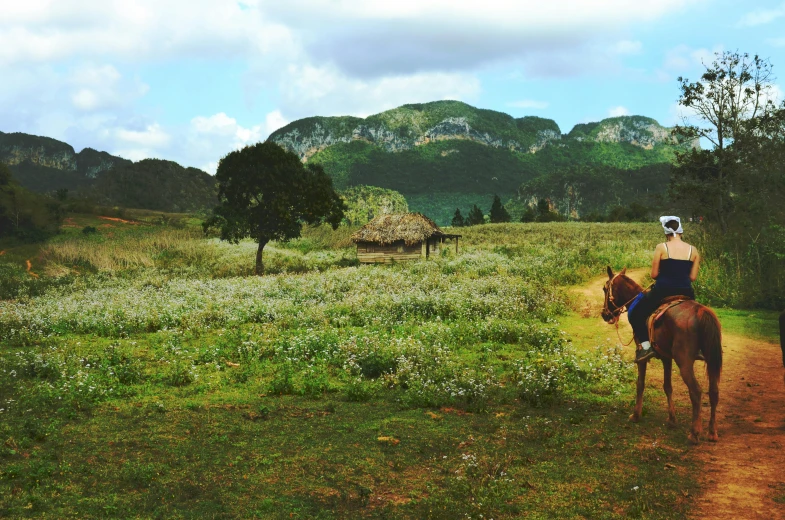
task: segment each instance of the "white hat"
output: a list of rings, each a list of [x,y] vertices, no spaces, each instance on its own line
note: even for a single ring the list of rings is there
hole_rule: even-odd
[[[659,219],[664,230],[666,235],[669,234],[683,234],[683,229],[681,223],[680,218],[676,216],[661,216]],[[678,223],[678,227],[675,231],[668,227],[667,228],[665,224],[671,221],[675,221]]]

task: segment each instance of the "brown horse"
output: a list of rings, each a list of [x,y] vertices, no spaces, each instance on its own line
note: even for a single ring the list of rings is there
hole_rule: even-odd
[[[711,409],[708,440],[717,442],[716,409],[719,398],[719,385],[722,362],[721,329],[716,315],[708,308],[693,300],[689,300],[666,311],[659,321],[650,340],[657,345],[664,369],[664,389],[668,402],[668,424],[672,426],[676,424],[675,409],[672,398],[671,371],[674,360],[688,389],[693,410],[691,431],[689,435],[690,442],[697,443],[702,430],[701,411],[701,388],[695,377],[693,365],[695,360],[704,358],[709,379],[709,394]],[[604,286],[605,300],[602,316],[607,323],[616,324],[621,314],[626,311],[626,306],[644,289],[625,274],[626,268],[617,274],[607,267],[608,279]],[[636,422],[641,418],[647,363],[638,363],[637,395],[635,409],[629,420]]]

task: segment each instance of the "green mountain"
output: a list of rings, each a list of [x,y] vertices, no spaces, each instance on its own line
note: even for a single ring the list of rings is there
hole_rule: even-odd
[[[98,174],[88,192],[97,202],[131,208],[141,208],[167,212],[190,212],[213,207],[217,204],[217,191],[215,178],[203,171],[195,168],[185,168],[174,162],[157,159],[145,159],[135,163],[121,164]]]
[[[602,213],[619,204],[662,193],[669,182],[668,167],[647,170],[647,175],[635,175],[635,190],[625,189],[623,172],[672,163],[675,151],[688,145],[674,141],[669,130],[652,119],[640,116],[615,117],[595,123],[577,125],[567,134],[563,134],[555,121],[536,117],[515,118],[504,113],[476,108],[458,101],[439,101],[407,105],[362,119],[354,117],[312,117],[296,121],[274,132],[269,139],[296,153],[304,160],[320,163],[331,176],[339,189],[360,185],[376,186],[396,190],[405,196],[411,210],[425,213],[441,224],[448,224],[457,206],[466,212],[473,203],[488,211],[494,193],[504,200],[527,201],[542,197],[553,198],[554,206],[559,207],[557,190],[547,181],[561,179],[556,175],[570,170],[569,180],[577,190],[587,191],[569,211],[575,216],[598,212]],[[621,189],[596,190],[597,184],[608,175],[622,183]]]
[[[76,195],[89,197],[97,203],[172,212],[193,211],[213,206],[216,202],[216,187],[214,177],[196,168],[185,168],[173,162],[151,159],[134,162],[89,148],[84,149],[78,153],[68,144],[54,139],[21,133],[0,133],[0,162],[8,165],[16,181],[23,187],[38,193],[47,193],[65,189]]]

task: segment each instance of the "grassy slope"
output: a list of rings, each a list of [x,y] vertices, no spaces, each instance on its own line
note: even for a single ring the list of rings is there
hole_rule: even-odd
[[[631,366],[617,364],[610,340],[564,342],[552,320],[569,320],[561,291],[550,286],[582,282],[595,276],[604,264],[642,266],[658,236],[642,225],[555,224],[483,226],[464,230],[461,253],[407,266],[369,267],[237,280],[241,292],[265,287],[267,303],[287,310],[274,319],[242,318],[231,326],[216,320],[222,306],[244,305],[249,296],[222,301],[215,288],[234,286],[231,278],[214,287],[208,279],[252,262],[253,249],[240,246],[241,257],[213,242],[186,235],[172,237],[167,226],[115,226],[85,238],[75,227],[47,252],[52,264],[68,242],[81,243],[81,269],[94,273],[40,299],[12,303],[5,310],[51,314],[33,330],[0,340],[0,408],[4,408],[0,425],[0,514],[13,517],[394,518],[520,517],[549,518],[682,518],[689,506],[693,469],[683,461],[683,433],[664,429],[664,407],[653,407],[645,429],[628,425],[626,418],[633,391]],[[162,238],[140,242],[154,266],[107,270],[91,263],[94,240],[121,250],[123,241],[146,236]],[[317,263],[325,243],[346,244],[344,236],[317,229],[272,255],[299,255],[306,265]],[[182,305],[173,326],[161,327],[161,312],[144,319],[143,309],[159,303]],[[81,298],[80,315],[97,318],[83,325],[57,318]],[[465,389],[472,397],[453,397],[425,381],[430,377]],[[518,385],[521,373],[539,379],[540,398]],[[188,267],[191,250],[223,261]],[[475,385],[480,366],[494,373],[486,392]],[[573,355],[584,371],[591,361],[600,372],[570,372]],[[148,297],[132,297],[134,311],[120,302],[135,289]],[[481,314],[462,319],[460,309],[476,309]],[[105,315],[93,314],[88,308],[104,309]],[[201,299],[214,305],[199,309]]]

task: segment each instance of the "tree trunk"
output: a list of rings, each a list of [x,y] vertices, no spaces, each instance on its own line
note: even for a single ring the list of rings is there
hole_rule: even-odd
[[[258,247],[256,256],[255,267],[255,275],[260,276],[264,275],[264,269],[262,257],[264,248],[269,240],[262,238],[260,238],[258,242]]]

